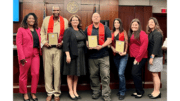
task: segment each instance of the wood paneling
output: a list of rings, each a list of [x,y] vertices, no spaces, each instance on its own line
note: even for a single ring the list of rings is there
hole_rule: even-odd
[[[119,6],[119,17],[121,20],[123,24],[123,26],[127,33],[128,32],[130,25],[130,21],[131,23],[132,19],[134,19],[135,14],[134,11],[135,13],[134,9],[136,9],[132,6]]]
[[[163,43],[166,37],[167,39],[167,14],[165,13],[153,13],[153,17],[155,17],[158,21],[160,27],[163,32]]]

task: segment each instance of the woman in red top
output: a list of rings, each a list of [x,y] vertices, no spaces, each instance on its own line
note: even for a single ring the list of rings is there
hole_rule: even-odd
[[[130,28],[128,33],[129,39],[129,46],[130,60],[134,61],[133,64],[132,69],[132,73],[131,71],[133,79],[136,90],[137,91],[130,96],[135,96],[135,98],[141,98],[143,96],[144,92],[142,85],[142,77],[141,79],[142,67],[143,69],[147,60],[148,55],[147,51],[148,43],[148,36],[145,32],[141,30],[141,25],[139,20],[138,19],[134,19],[131,21]]]
[[[114,54],[114,57],[113,57],[116,68],[117,67],[119,78],[119,92],[118,90],[119,99],[122,100],[124,99],[126,90],[126,83],[124,73],[126,66],[128,58],[127,50],[128,48],[128,36],[126,32],[123,27],[123,25],[121,19],[117,18],[115,20],[114,18],[113,28],[112,39],[112,43],[111,48]],[[115,50],[115,46],[116,40],[123,41],[124,41],[125,45],[124,46],[124,52],[118,52]]]

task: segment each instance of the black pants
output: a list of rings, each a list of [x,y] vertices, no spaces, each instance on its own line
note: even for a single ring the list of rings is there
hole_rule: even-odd
[[[136,93],[139,95],[143,95],[144,93],[143,87],[142,84],[142,70],[145,66],[145,64],[147,60],[148,59],[144,58],[139,62],[141,63],[134,65],[133,63],[132,67],[132,71],[131,72],[134,83],[136,89]],[[132,59],[132,62],[134,62],[134,58],[130,58]]]

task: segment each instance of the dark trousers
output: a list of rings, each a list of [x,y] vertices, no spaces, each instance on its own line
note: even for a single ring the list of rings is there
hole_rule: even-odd
[[[132,67],[132,71],[131,72],[134,83],[136,89],[136,93],[139,95],[143,95],[144,93],[143,87],[142,84],[142,70],[145,66],[145,64],[147,60],[148,59],[144,58],[139,62],[139,64],[134,65],[133,63]],[[131,58],[133,61],[134,63],[134,58]]]

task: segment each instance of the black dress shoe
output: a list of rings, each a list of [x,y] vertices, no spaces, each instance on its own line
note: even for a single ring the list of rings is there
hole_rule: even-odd
[[[151,97],[152,95],[153,94],[148,94],[148,97]]]
[[[98,99],[101,95],[99,92],[98,94],[94,94],[92,95],[92,99]]]
[[[119,96],[121,94],[119,92],[115,95]]]
[[[74,97],[74,98],[70,96],[72,95],[69,94],[70,99],[72,100],[76,100],[78,98]]]
[[[125,95],[119,95],[119,100],[123,100],[125,97]]]
[[[30,101],[30,99],[24,99],[24,94],[22,94],[23,96],[23,100],[26,101]]]
[[[81,96],[74,96],[78,99],[81,99]]]
[[[136,96],[138,94],[136,93],[132,93],[131,96]]]
[[[30,99],[24,99],[24,101],[30,101]]]
[[[31,95],[31,99],[34,101],[38,101],[38,98],[37,97],[33,99]]]
[[[151,99],[154,99],[161,98],[161,93],[159,93],[159,95],[155,97],[153,95],[148,97]]]
[[[142,98],[143,95],[136,95],[135,98]]]
[[[38,98],[33,98],[35,99],[31,98],[33,101],[38,101]]]

